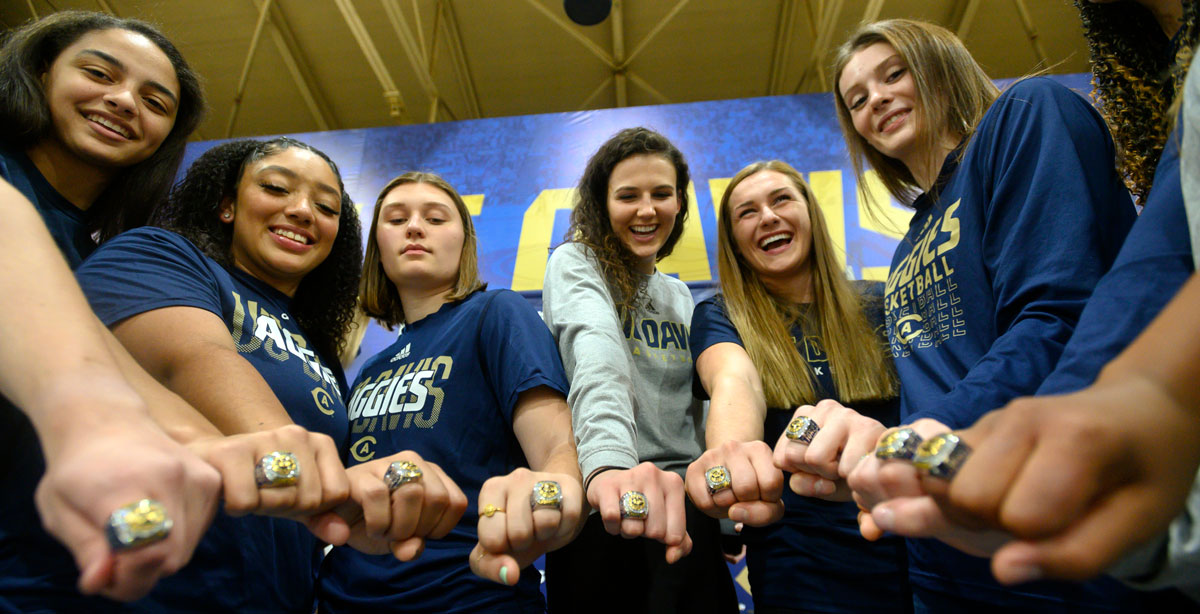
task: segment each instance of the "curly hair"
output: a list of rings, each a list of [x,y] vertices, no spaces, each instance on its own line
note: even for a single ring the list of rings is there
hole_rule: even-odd
[[[243,139],[220,144],[201,155],[192,165],[181,182],[171,191],[167,202],[154,213],[151,223],[184,236],[209,257],[228,269],[233,268],[232,254],[233,226],[220,221],[220,209],[225,198],[236,198],[238,186],[245,170],[254,162],[294,147],[312,152],[326,161],[336,177],[341,197],[339,229],[328,257],[304,277],[292,299],[291,313],[318,352],[335,361],[344,344],[354,319],[362,261],[362,237],[357,211],[346,192],[337,165],[323,152],[294,139],[283,137],[267,141]]]
[[[105,241],[124,230],[147,224],[153,209],[165,199],[182,161],[187,139],[203,120],[207,108],[199,76],[192,70],[176,47],[154,26],[142,21],[86,11],[62,11],[27,24],[8,34],[0,47],[0,125],[7,126],[2,138],[17,148],[26,149],[40,141],[54,136],[54,127],[42,83],[42,76],[65,49],[89,32],[116,29],[122,29],[144,36],[165,54],[175,71],[180,87],[179,104],[171,130],[157,150],[146,159],[125,169],[111,181],[87,211],[88,228]]]
[[[615,233],[608,212],[609,180],[616,165],[632,156],[642,154],[660,155],[674,166],[676,174],[675,184],[680,207],[674,225],[665,242],[656,255],[656,261],[660,261],[671,254],[683,231],[688,212],[687,187],[691,179],[688,166],[682,154],[665,136],[644,127],[623,129],[605,142],[588,162],[578,185],[576,201],[571,217],[570,226],[563,240],[577,242],[589,248],[598,260],[603,274],[613,296],[615,305],[622,320],[633,310],[644,294],[645,288],[644,280],[637,270],[637,260],[632,252]]]
[[[1112,132],[1118,149],[1117,167],[1137,201],[1144,204],[1151,187],[1155,170],[1170,131],[1172,104],[1181,88],[1200,33],[1197,23],[1197,3],[1192,0],[1183,0],[1183,18],[1178,33],[1169,41],[1151,12],[1135,2],[1097,4],[1084,0],[1075,0],[1089,47],[1094,90],[1093,96]]]

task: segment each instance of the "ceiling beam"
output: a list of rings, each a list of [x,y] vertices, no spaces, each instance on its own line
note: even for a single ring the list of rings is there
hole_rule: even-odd
[[[1024,0],[1013,0],[1015,6],[1018,12],[1023,27],[1028,37],[1034,52],[1038,60],[1038,67],[1043,68],[1047,68],[1050,64],[1046,53],[1042,45]]]
[[[885,0],[870,0],[867,6],[864,10],[862,20],[865,23],[869,23],[878,20],[880,14]]]
[[[256,54],[261,34],[266,23],[269,10],[273,0],[267,0],[259,7],[258,16],[251,40],[250,45],[236,89],[225,132],[225,138],[231,138],[244,95],[253,61]]]
[[[635,73],[632,71],[627,71],[627,76],[629,80],[647,92],[660,104],[672,104],[672,102],[664,95]]]
[[[320,130],[340,129],[340,125],[319,88],[314,74],[298,43],[287,19],[278,4],[271,3],[268,16],[271,27],[268,31],[284,63],[299,91],[305,105]],[[257,8],[266,0],[254,0]]]
[[[463,95],[467,105],[473,117],[478,118],[482,117],[480,101],[466,58],[465,49],[459,29],[454,7],[450,0],[438,0],[443,9],[443,19],[441,23],[445,29],[447,43]]]
[[[410,0],[411,9],[413,13],[415,26],[415,31],[418,43],[418,46],[422,53],[422,59],[426,64],[430,64],[429,54],[427,50],[424,35],[424,30],[421,22],[419,0]],[[436,43],[436,23],[438,11],[435,7],[435,26],[433,31],[433,35]]]
[[[622,70],[626,68],[663,28],[682,10],[689,0],[679,0],[675,6],[662,18],[656,24],[638,44],[625,60],[618,65],[618,69]]]
[[[818,13],[820,22],[814,42],[810,52],[810,62],[793,91],[793,93],[799,93],[811,74],[816,74],[820,91],[827,91],[829,88],[824,68],[824,57],[829,45],[835,27],[843,5],[843,0],[828,0],[828,2],[822,2]]]
[[[780,7],[779,16],[775,42],[772,53],[770,69],[766,94],[771,95],[777,94],[782,86],[791,51],[791,43],[794,38],[793,32],[798,11],[801,4],[798,0],[782,0]]]
[[[590,110],[591,105],[608,86],[610,84],[614,82],[615,77],[615,73],[607,77],[594,89],[584,101],[577,106],[581,111]]]
[[[611,55],[590,39],[581,33],[568,21],[546,7],[537,0],[526,0],[526,3],[548,18],[568,34],[577,40],[595,56],[603,61],[610,69],[617,70],[618,68]]]
[[[402,46],[412,68],[416,75],[418,80],[430,101],[429,114],[435,117],[438,106],[437,102],[440,97],[436,85],[425,61],[423,48],[409,26],[407,19],[401,10],[396,0],[383,0],[383,6],[394,31]]]
[[[380,55],[351,0],[334,0],[362,51],[369,65],[375,74],[383,90],[383,95],[389,106],[389,114],[393,117],[408,121],[406,107],[401,93],[396,86],[389,73]]]
[[[613,0],[611,9],[610,20],[612,29],[614,62],[619,66],[624,65],[624,58],[625,54],[623,24],[623,11],[622,0]],[[617,108],[628,107],[628,97],[625,71],[621,69],[616,69],[613,78],[615,85],[615,104]]]
[[[960,0],[955,7],[955,15],[952,16],[951,21],[952,29],[960,40],[965,40],[968,35],[978,8],[979,0]]]

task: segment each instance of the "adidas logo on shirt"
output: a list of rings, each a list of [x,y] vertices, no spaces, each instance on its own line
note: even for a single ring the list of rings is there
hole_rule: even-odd
[[[403,347],[399,353],[389,360],[389,362],[395,362],[407,358],[410,354],[411,343],[408,343]]]

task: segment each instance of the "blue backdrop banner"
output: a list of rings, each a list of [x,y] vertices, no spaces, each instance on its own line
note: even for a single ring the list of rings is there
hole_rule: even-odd
[[[896,241],[907,226],[909,211],[891,202],[880,184],[869,174],[861,190],[854,178],[829,94],[811,94],[463,121],[290,135],[325,151],[340,165],[347,189],[362,213],[364,233],[368,230],[378,192],[391,178],[411,169],[438,172],[464,195],[479,234],[479,261],[482,278],[492,287],[519,290],[538,306],[549,249],[564,239],[575,186],[589,157],[609,136],[626,127],[645,126],[664,133],[686,156],[694,182],[689,187],[691,210],[684,233],[672,256],[660,262],[660,269],[687,282],[699,299],[712,292],[716,279],[716,207],[729,178],[745,165],[763,159],[782,159],[805,174],[827,219],[834,242],[843,248],[848,274],[855,278],[884,279]],[[363,358],[389,345],[393,335],[372,325],[362,345]],[[1054,77],[1082,93],[1090,90],[1088,74]],[[189,143],[185,165],[218,141]],[[882,206],[882,215],[866,215],[864,193],[871,193]]]

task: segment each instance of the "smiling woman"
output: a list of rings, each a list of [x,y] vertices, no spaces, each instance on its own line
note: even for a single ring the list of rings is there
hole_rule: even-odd
[[[924,438],[968,426],[984,413],[1037,389],[1056,364],[1097,282],[1111,266],[1136,214],[1116,169],[1114,147],[1103,119],[1086,99],[1047,78],[1025,78],[999,94],[956,36],[937,25],[907,20],[891,20],[861,25],[836,52],[834,103],[861,184],[864,161],[877,172],[893,198],[915,210],[906,236],[897,246],[884,293],[889,341],[901,385],[901,420]],[[992,578],[983,559],[973,559],[930,540],[909,542],[909,567],[916,611],[992,608],[1035,610],[1068,607],[1077,612],[1127,607],[1120,601],[1127,593],[1111,582],[1005,588]],[[860,504],[869,509],[883,500],[922,494],[915,468],[902,462],[871,457],[858,464],[849,481]],[[868,513],[863,534],[877,537]]]
[[[356,211],[344,194],[338,168],[321,152],[293,139],[282,138],[264,142],[243,140],[221,144],[199,156],[156,217],[157,227],[136,228],[104,244],[81,267],[77,277],[97,314],[148,373],[185,399],[226,435],[300,425],[324,443],[310,451],[292,448],[301,483],[269,494],[293,502],[292,518],[305,519],[326,511],[317,502],[340,502],[328,485],[347,478],[341,459],[346,453],[348,429],[344,399],[347,393],[337,354],[349,328],[355,304],[361,240]],[[202,541],[192,562],[129,609],[138,612],[199,611],[311,612],[318,541],[303,524],[287,519],[253,516],[237,517],[222,511]],[[214,592],[206,582],[229,567],[241,570],[241,581]],[[303,486],[303,480],[320,475],[313,490]]]
[[[173,44],[155,28],[143,22],[96,13],[65,10],[12,32],[0,52],[0,123],[11,128],[1,137],[0,172],[40,208],[69,261],[75,265],[96,246],[91,235],[99,230],[101,240],[147,222],[151,209],[165,197],[181,160],[187,138],[202,120],[205,106],[199,81]]]
[[[622,610],[632,603],[649,611],[738,611],[733,588],[719,548],[719,525],[686,502],[681,476],[703,447],[703,405],[691,395],[692,372],[686,337],[693,310],[692,298],[684,283],[657,270],[656,263],[670,254],[680,237],[688,212],[689,168],[681,152],[663,135],[645,128],[629,128],[608,139],[589,160],[581,178],[566,243],[555,249],[548,262],[543,293],[543,315],[556,339],[571,384],[569,397],[588,502],[601,513],[590,516],[578,540],[546,558],[546,583],[549,609],[556,612]],[[628,505],[630,500],[644,502],[635,510]],[[609,570],[609,575],[597,575],[596,569]]]
[[[898,422],[897,384],[885,343],[881,283],[848,281],[820,210],[801,174],[782,161],[757,162],[736,173],[724,192],[718,214],[718,251],[721,293],[699,304],[693,314],[690,344],[699,385],[711,399],[706,425],[707,450],[688,469],[689,496],[702,511],[718,517],[732,516],[746,523],[747,565],[756,612],[794,612],[796,593],[806,594],[805,611],[905,611],[911,598],[905,577],[905,549],[902,540],[892,538],[873,543],[857,538],[857,507],[849,501],[837,458],[820,458],[820,450],[845,450],[844,455],[856,459],[870,449],[879,433]],[[779,458],[786,453],[808,463],[787,468],[819,479],[830,489],[816,493],[834,500],[822,501],[783,490],[784,477],[773,458]],[[730,490],[712,494],[703,487],[702,472],[713,466],[729,467],[732,481]],[[860,416],[852,435],[839,440],[835,412],[850,413],[840,403],[852,405]],[[802,417],[818,427],[805,444],[783,434]]]

